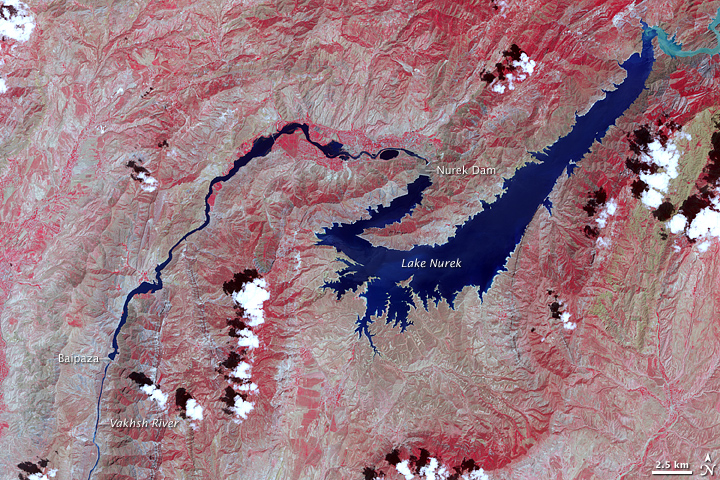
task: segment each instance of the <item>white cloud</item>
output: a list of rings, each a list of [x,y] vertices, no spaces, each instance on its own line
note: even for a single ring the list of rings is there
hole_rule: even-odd
[[[58,471],[57,469],[52,469],[48,470],[47,474],[37,473],[30,474],[27,478],[29,479],[27,480],[49,480],[49,476],[51,479],[55,477]]]
[[[611,199],[607,204],[606,210],[609,216],[610,214],[611,216],[615,214],[617,210],[617,203],[615,199]]]
[[[672,177],[667,173],[663,172],[659,172],[654,174],[641,173],[638,177],[646,183],[647,183],[650,188],[657,190],[661,192],[666,192],[669,186],[670,181]]]
[[[497,79],[493,81],[491,89],[493,91],[500,94],[505,93],[506,90],[514,90],[516,86],[516,82],[521,82],[529,76],[533,74],[536,64],[534,60],[529,59],[526,53],[522,52],[520,60],[512,61],[512,65],[517,69],[515,74],[506,72],[504,81]]]
[[[527,73],[527,75],[532,75],[534,71],[536,64],[534,60],[529,59],[528,55],[523,52],[519,61],[513,61],[513,67],[519,68],[523,71]]]
[[[28,6],[18,0],[4,0],[1,4],[4,8],[0,8],[0,35],[22,42],[27,41],[30,37],[35,26],[31,12]]]
[[[196,399],[189,399],[186,403],[186,415],[193,420],[197,420],[199,421],[203,419],[203,407],[197,403]]]
[[[249,327],[254,327],[264,323],[264,316],[263,305],[270,297],[266,281],[262,279],[256,279],[245,284],[240,291],[233,292],[232,297],[235,303],[243,308],[245,317],[248,321]],[[252,375],[252,364],[244,361],[238,364],[229,374],[232,378],[245,381],[239,385],[233,381],[228,382],[236,392],[246,392],[242,394],[258,394],[258,386],[254,383],[249,381]],[[250,328],[235,331],[238,336],[238,347],[254,349],[259,347],[259,339]],[[254,403],[245,400],[238,395],[235,399],[235,406],[230,408],[237,417],[245,420],[254,407]]]
[[[676,146],[673,142],[668,142],[664,148],[659,141],[656,140],[649,144],[648,145],[648,153],[646,156],[650,158],[654,163],[666,169],[669,175],[675,178],[678,174],[677,170],[680,154]]]
[[[699,252],[705,252],[709,247],[713,239],[720,238],[720,199],[714,198],[709,206],[702,209],[689,224],[687,218],[681,214],[674,215],[666,225],[669,230],[675,234],[685,231],[687,237],[693,240],[702,240],[704,241],[697,245]]]
[[[249,326],[256,326],[264,323],[263,303],[269,299],[270,295],[266,288],[266,281],[263,279],[256,279],[252,282],[246,283],[243,287],[241,291],[232,293],[234,301],[244,309],[246,316],[250,319]]]
[[[654,209],[658,208],[662,203],[664,198],[662,194],[656,190],[651,188],[641,194],[641,201],[647,206]]]
[[[715,210],[713,207],[718,208],[716,204],[709,207],[703,208],[692,221],[687,231],[688,238],[697,239],[708,237],[720,237],[720,211]]]
[[[509,90],[514,90],[515,88],[515,84],[514,86],[513,81],[515,77],[511,74],[507,74],[506,77],[507,83],[508,81],[508,86]]]
[[[230,374],[232,376],[238,379],[249,379],[251,376],[251,370],[252,366],[246,362],[243,361],[238,365],[236,367]]]
[[[480,468],[480,469],[472,471],[469,475],[463,475],[463,480],[490,480],[489,476],[486,474],[482,468]]]
[[[154,385],[143,385],[140,389],[145,393],[152,399],[157,402],[160,407],[164,409],[166,405],[168,399],[168,395],[164,393]]]
[[[247,419],[247,415],[254,409],[253,403],[246,401],[239,396],[234,398],[235,406],[230,408],[236,415],[244,419]]]
[[[251,382],[250,383],[246,383],[239,386],[237,389],[238,390],[242,391],[255,392],[258,390],[258,386],[255,383]]]
[[[249,326],[254,327],[264,323],[263,303],[270,298],[270,293],[266,288],[268,283],[263,279],[256,279],[245,284],[240,291],[232,293],[233,301],[242,307]],[[243,360],[228,375],[244,382],[239,385],[231,380],[228,384],[237,392],[246,392],[242,395],[258,393],[258,386],[254,383],[249,381],[252,375],[252,364]],[[235,331],[238,336],[238,347],[254,349],[259,347],[259,340],[250,327]],[[239,394],[235,399],[235,405],[231,409],[237,418],[247,419],[248,414],[254,409],[254,403],[244,400]]]
[[[667,224],[667,226],[672,233],[676,234],[682,232],[685,228],[687,224],[687,219],[684,215],[680,214],[675,214]]]
[[[160,183],[153,177],[144,172],[141,172],[136,176],[142,180],[141,187],[144,191],[151,192],[155,190]]]
[[[421,480],[447,480],[450,476],[450,469],[439,462],[436,458],[430,457],[428,463],[418,471]],[[405,460],[394,466],[397,472],[404,476],[406,480],[411,480],[416,478],[409,467],[409,461]],[[462,480],[490,480],[482,468],[462,475]]]
[[[435,474],[438,470],[439,464],[438,460],[434,458],[430,458],[428,464],[420,469],[419,474],[425,476],[425,480],[439,480],[440,475]]]
[[[234,398],[235,405],[229,409],[239,418],[246,419],[248,414],[254,409],[254,403],[245,400],[239,395]],[[251,378],[251,373],[252,365],[246,362],[241,362],[229,375],[237,379],[248,380]],[[251,394],[256,394],[258,391],[258,386],[252,382],[248,382],[238,385],[231,381],[229,383],[236,392],[245,392]]]
[[[2,94],[6,93],[8,88],[7,87],[6,82],[4,79],[0,78],[0,94]]]
[[[246,347],[252,349],[259,347],[259,339],[250,329],[244,329],[237,332],[238,336],[238,347]]]
[[[573,322],[570,321],[571,314],[567,312],[563,312],[560,317],[560,318],[563,323],[563,327],[567,330],[573,330],[575,329],[577,325]]]
[[[506,89],[506,86],[500,83],[495,83],[492,88],[493,91],[499,93],[504,93]]]
[[[410,461],[406,460],[405,461],[398,463],[395,467],[398,472],[404,476],[406,480],[410,480],[414,478],[414,476],[408,466],[409,462]]]
[[[678,165],[681,154],[677,147],[672,141],[667,141],[665,148],[659,140],[655,140],[648,145],[648,152],[641,155],[641,160],[646,163],[653,164],[661,168],[656,173],[640,173],[639,178],[649,186],[649,190],[641,194],[641,201],[647,206],[654,209],[659,207],[662,203],[664,198],[664,194],[668,191],[671,180],[675,179],[678,175]],[[680,137],[685,139],[685,135]]]
[[[595,220],[602,229],[606,226],[607,220],[610,216],[614,215],[617,209],[617,203],[613,198],[607,202],[605,210],[604,208]]]

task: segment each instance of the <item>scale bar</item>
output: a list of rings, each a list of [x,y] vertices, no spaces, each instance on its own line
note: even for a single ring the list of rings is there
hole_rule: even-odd
[[[653,470],[651,475],[691,475],[694,473],[690,470]]]

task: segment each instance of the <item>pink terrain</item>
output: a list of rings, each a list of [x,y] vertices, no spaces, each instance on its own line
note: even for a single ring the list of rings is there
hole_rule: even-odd
[[[643,24],[660,27],[686,49],[715,48],[716,38],[708,29],[720,2],[663,1],[551,2],[514,0],[269,2],[259,1],[26,2],[0,0],[0,363],[0,478],[28,480],[233,479],[341,480],[640,479],[675,462],[697,476],[720,458],[720,193],[720,59],[716,53],[672,58],[653,40],[655,61],[643,91],[569,174],[560,175],[549,197],[552,208],[540,206],[488,291],[469,284],[450,301],[423,303],[417,291],[403,332],[384,311],[372,318],[374,350],[356,329],[367,308],[368,283],[339,295],[328,287],[353,260],[318,238],[334,225],[366,221],[404,195],[422,174],[432,179],[417,207],[398,221],[365,229],[362,239],[392,252],[446,244],[465,223],[504,194],[504,181],[573,129],[577,119],[627,78],[620,64],[642,49]],[[441,175],[436,168],[485,168],[479,175]]]

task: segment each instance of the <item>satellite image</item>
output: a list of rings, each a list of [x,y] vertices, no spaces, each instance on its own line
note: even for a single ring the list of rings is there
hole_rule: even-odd
[[[558,1],[498,0],[0,0],[0,480],[576,480],[720,478],[720,1],[664,0]]]

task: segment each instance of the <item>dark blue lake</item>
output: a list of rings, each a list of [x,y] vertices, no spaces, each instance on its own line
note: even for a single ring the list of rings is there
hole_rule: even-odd
[[[360,295],[368,302],[364,315],[358,318],[356,332],[367,337],[374,349],[370,327],[373,318],[387,314],[387,323],[392,323],[403,331],[412,323],[407,319],[411,308],[416,307],[412,297],[413,293],[421,299],[426,309],[429,300],[437,302],[444,298],[452,307],[456,295],[467,286],[478,287],[482,294],[489,289],[496,275],[505,268],[505,264],[540,206],[549,204],[547,198],[561,174],[566,170],[571,175],[575,165],[590,149],[594,142],[602,139],[609,128],[641,94],[654,63],[652,40],[656,35],[655,31],[645,28],[643,32],[643,46],[641,54],[634,54],[621,65],[627,72],[627,78],[582,116],[578,117],[571,132],[542,152],[532,154],[539,162],[525,165],[510,179],[504,182],[505,193],[492,204],[481,202],[482,211],[466,221],[446,243],[438,246],[417,246],[407,252],[373,245],[358,236],[367,228],[385,226],[398,221],[422,201],[423,192],[431,183],[429,176],[421,176],[408,186],[408,194],[395,199],[388,207],[380,207],[377,211],[369,210],[371,218],[350,224],[336,224],[319,234],[319,244],[333,246],[349,258],[337,281],[325,284],[339,296],[365,285],[367,290]],[[456,262],[457,267],[430,267],[431,262]],[[425,262],[425,267],[402,267],[413,261]],[[412,278],[405,288],[398,284]]]

